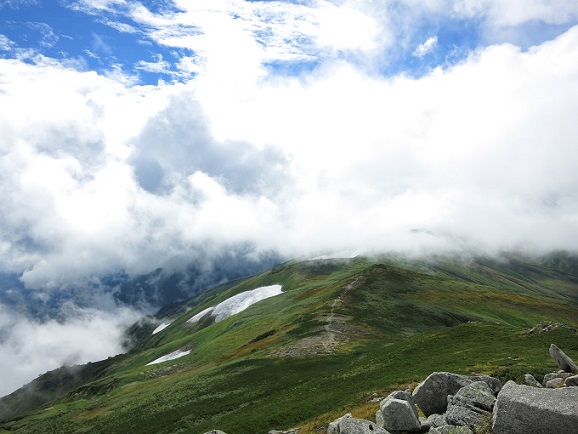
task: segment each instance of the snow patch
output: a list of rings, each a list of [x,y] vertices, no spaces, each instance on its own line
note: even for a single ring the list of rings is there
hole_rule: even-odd
[[[313,258],[309,259],[314,261],[317,260],[323,260],[344,259],[351,259],[356,258],[356,257],[361,255],[362,253],[358,251],[343,251],[341,252],[317,256]]]
[[[215,318],[215,322],[221,321],[229,317],[246,309],[252,305],[264,299],[278,295],[282,293],[282,285],[270,285],[272,286],[263,287],[241,293],[230,298],[217,305],[212,313]]]
[[[214,307],[210,307],[198,313],[192,317],[186,322],[189,324],[194,324],[198,322],[205,316],[208,314],[212,313],[214,309]]]
[[[211,307],[200,312],[188,320],[187,323],[191,324],[195,324],[207,314],[211,314],[214,318],[215,322],[219,322],[246,309],[252,305],[262,300],[278,295],[282,294],[282,286],[277,284],[258,288],[235,295],[213,307]]]
[[[188,355],[191,351],[191,350],[184,351],[178,350],[173,352],[159,358],[145,365],[147,366],[161,363],[167,361],[177,359],[184,356]]]
[[[170,322],[168,323],[163,323],[160,325],[154,330],[153,329],[152,335],[154,335],[158,333],[168,327],[171,323]]]

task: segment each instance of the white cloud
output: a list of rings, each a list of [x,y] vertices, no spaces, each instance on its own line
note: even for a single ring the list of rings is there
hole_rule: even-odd
[[[64,323],[53,320],[42,323],[27,319],[16,314],[0,303],[0,350],[2,354],[0,361],[0,369],[2,373],[2,381],[0,385],[0,396],[10,393],[45,372],[66,365],[86,363],[90,361],[100,360],[123,351],[121,346],[123,329],[135,321],[139,315],[127,309],[107,313],[100,311],[69,306],[68,319]],[[75,314],[70,318],[70,309]]]
[[[41,34],[41,38],[39,42],[39,46],[46,48],[50,48],[54,46],[57,42],[59,40],[59,36],[55,34],[51,26],[45,23],[41,22],[32,22],[27,24],[29,28],[37,31]]]
[[[39,2],[36,0],[0,0],[0,10],[5,7],[9,7],[15,9],[19,9],[22,7],[24,7],[37,4]]]
[[[556,244],[573,247],[559,228],[569,229],[575,218],[572,183],[576,181],[572,165],[576,163],[576,153],[570,149],[576,131],[572,120],[575,80],[577,39],[576,27],[557,40],[524,53],[509,45],[490,47],[462,64],[446,71],[439,70],[422,79],[374,80],[348,66],[339,66],[305,83],[294,80],[262,87],[250,97],[210,93],[205,99],[229,110],[210,111],[211,122],[231,138],[244,139],[253,143],[275,143],[289,151],[293,164],[289,168],[297,181],[288,200],[278,204],[295,244],[320,246],[324,243],[339,247],[342,241],[395,246],[398,239],[413,243],[406,230],[425,227],[437,231],[461,233],[479,242],[507,247],[528,242],[550,247]],[[549,209],[544,205],[551,194],[564,196],[557,208]],[[487,232],[480,227],[470,231],[469,224],[488,224]],[[555,171],[555,178],[544,179],[539,173]],[[555,218],[557,224],[546,224],[547,218]]]
[[[0,50],[6,51],[10,51],[15,47],[15,43],[5,36],[0,34]]]
[[[107,77],[81,70],[87,65],[50,59],[33,50],[19,52],[17,60],[0,59],[0,252],[3,270],[19,273],[28,287],[48,290],[114,271],[147,272],[176,258],[209,257],[234,244],[249,244],[291,255],[312,255],[328,251],[407,250],[474,248],[492,250],[522,247],[535,249],[578,248],[578,153],[575,146],[578,91],[578,27],[571,28],[557,38],[526,50],[505,43],[479,48],[460,63],[419,78],[376,75],[372,58],[386,57],[399,45],[415,43],[401,27],[412,30],[422,15],[483,18],[486,26],[514,26],[537,17],[549,23],[569,22],[577,17],[573,3],[530,2],[526,11],[518,3],[427,1],[405,1],[401,18],[389,2],[344,2],[340,4],[220,1],[179,3],[183,11],[158,14],[122,1],[85,1],[92,11],[121,9],[162,45],[193,49],[198,54],[174,59],[188,83],[135,86],[135,79],[113,64]],[[108,314],[83,312],[78,322],[37,324],[15,319],[13,339],[1,345],[7,361],[18,369],[33,347],[15,347],[29,333],[39,356],[65,344],[70,330],[75,351],[89,335],[74,335],[73,326],[89,325],[115,343],[120,322],[109,328]],[[294,78],[267,72],[263,64],[272,61],[316,60],[323,59],[314,71]],[[165,58],[138,65],[151,71],[168,69]],[[103,343],[99,354],[78,353],[78,361],[118,350]],[[49,348],[41,345],[45,329],[61,339]],[[432,36],[415,55],[439,48]],[[498,17],[516,6],[509,19]],[[7,37],[0,44],[12,48]],[[28,365],[41,369],[35,360]]]
[[[218,87],[199,79],[184,85],[129,87],[91,73],[81,73],[52,66],[35,66],[4,60],[0,118],[2,129],[2,238],[4,267],[22,273],[28,286],[60,285],[83,276],[123,269],[142,273],[173,256],[191,256],[200,245],[245,242],[291,254],[327,249],[369,248],[391,249],[446,243],[446,236],[416,235],[411,229],[426,229],[429,233],[458,235],[474,243],[506,248],[522,244],[574,248],[576,161],[572,138],[578,133],[572,115],[576,108],[578,33],[577,27],[555,40],[524,53],[510,45],[488,47],[458,66],[419,79],[399,78],[392,80],[370,77],[341,62],[306,80],[288,79],[249,84],[246,88]]]
[[[136,63],[135,69],[142,70],[150,72],[163,73],[170,73],[171,69],[170,67],[170,63],[163,59],[162,55],[157,55],[154,62],[147,62],[142,60]]]
[[[72,7],[92,13],[98,13],[104,11],[113,11],[120,7],[121,8],[125,7],[130,3],[125,0],[69,0]]]
[[[376,39],[378,32],[378,24],[374,19],[358,10],[346,6],[337,6],[331,3],[325,3],[321,8],[317,9],[317,19],[319,23],[317,42],[320,46],[335,50],[370,50],[376,48]]]
[[[535,20],[556,24],[570,22],[578,18],[578,4],[574,2],[562,0],[516,0],[505,2],[498,0],[456,0],[453,4],[454,11],[460,16],[471,18],[471,17],[482,16],[486,17],[492,26],[507,26],[516,25]]]
[[[414,50],[413,55],[416,57],[421,58],[435,50],[438,40],[436,36],[433,36],[428,38],[425,42],[421,44]]]

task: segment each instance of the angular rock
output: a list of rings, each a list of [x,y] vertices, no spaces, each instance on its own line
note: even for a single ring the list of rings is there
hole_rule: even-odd
[[[391,434],[383,428],[379,427],[376,423],[362,419],[353,418],[351,414],[346,414],[346,415],[330,423],[327,432],[329,434]]]
[[[562,378],[554,378],[548,381],[547,380],[545,387],[554,389],[557,388],[563,387],[564,383],[564,379]]]
[[[565,372],[578,374],[578,367],[574,361],[555,345],[551,344],[549,351],[550,354],[561,370],[565,371]]]
[[[545,387],[549,381],[556,379],[560,379],[564,380],[568,377],[572,375],[563,371],[559,371],[559,372],[547,374],[544,377],[544,378],[542,383]]]
[[[493,394],[496,395],[498,394],[502,387],[501,381],[497,378],[485,375],[473,375],[469,377],[472,381],[482,381],[488,385],[492,390]]]
[[[409,392],[405,391],[398,390],[393,392],[385,398],[380,402],[380,408],[387,400],[392,398],[407,401],[414,412],[417,419],[419,419],[418,411],[415,405],[415,402],[412,396]]]
[[[439,427],[435,427],[430,429],[429,434],[473,434],[471,430],[467,427],[463,426],[455,426],[446,424]]]
[[[220,430],[212,430],[210,431],[203,434],[226,434],[226,433]]]
[[[459,390],[454,397],[454,401],[463,402],[472,406],[489,411],[493,409],[496,399],[490,386],[486,383],[482,381],[475,381]]]
[[[475,381],[482,381],[489,385],[493,392],[496,393],[501,389],[501,384],[499,380],[495,378],[481,375],[472,377],[446,372],[436,372],[431,374],[421,383],[417,386],[412,395],[415,401],[426,416],[436,413],[441,414],[445,412],[447,408],[447,396],[456,394],[459,389]]]
[[[444,415],[437,414],[433,414],[429,416],[428,416],[424,423],[421,425],[432,427],[439,427],[448,424]]]
[[[385,423],[384,418],[380,408],[379,411],[378,409],[375,416],[376,424],[376,425],[383,428]]]
[[[493,434],[529,434],[578,433],[578,388],[543,389],[522,385],[518,385],[510,380],[499,393],[493,414]]]
[[[566,378],[564,384],[567,387],[578,387],[578,375],[574,375],[576,376],[571,376]]]
[[[389,431],[394,431],[417,432],[421,431],[421,425],[414,404],[405,400],[388,397],[381,402],[380,408],[383,418],[383,428]]]
[[[436,413],[441,414],[445,412],[447,408],[447,396],[455,394],[460,388],[470,383],[470,379],[461,375],[445,372],[436,372],[431,374],[421,383],[416,387],[412,394],[415,401],[420,407],[423,412],[426,416]]]
[[[299,434],[299,430],[297,429],[293,429],[286,431],[272,430],[267,433],[269,434]]]
[[[491,412],[486,410],[481,409],[467,403],[462,400],[458,399],[454,396],[448,396],[448,408],[445,417],[448,424],[462,426],[467,426],[471,428],[474,428],[482,425],[487,418],[491,416]]]
[[[537,381],[537,380],[533,375],[529,374],[525,374],[524,379],[524,383],[529,386],[535,387],[539,387],[539,388],[543,387],[541,383]]]

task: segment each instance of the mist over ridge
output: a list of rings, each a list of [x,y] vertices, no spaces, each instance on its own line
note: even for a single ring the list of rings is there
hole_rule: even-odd
[[[123,330],[135,320],[220,283],[250,275],[292,258],[391,254],[417,259],[436,257],[500,257],[504,251],[535,257],[561,251],[571,258],[578,249],[578,122],[578,4],[566,1],[528,0],[524,2],[468,1],[296,1],[161,2],[76,0],[52,3],[16,0],[0,2],[0,339],[2,382],[9,389],[52,367],[102,358],[122,351]]]

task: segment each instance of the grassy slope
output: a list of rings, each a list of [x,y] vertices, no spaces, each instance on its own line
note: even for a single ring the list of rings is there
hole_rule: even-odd
[[[131,353],[112,359],[106,375],[72,393],[50,406],[31,412],[25,417],[0,424],[0,432],[83,432],[202,433],[215,427],[234,434],[266,432],[271,429],[304,426],[306,432],[311,432],[346,411],[356,409],[360,416],[368,416],[377,409],[377,404],[368,404],[368,397],[419,381],[433,371],[480,372],[518,379],[526,372],[542,375],[555,368],[548,354],[547,348],[553,341],[571,356],[578,358],[578,337],[567,329],[527,336],[526,329],[543,320],[561,321],[578,326],[578,278],[526,261],[477,261],[468,265],[450,261],[412,264],[387,258],[377,263],[365,260],[290,263],[255,277],[205,293],[190,303],[191,310],[162,332],[145,340]],[[336,354],[295,359],[272,357],[270,352],[304,337],[317,335],[323,324],[319,317],[330,313],[332,307],[336,314],[344,315],[368,332],[355,335]],[[283,284],[285,294],[259,302],[246,311],[217,324],[186,325],[186,320],[201,310],[240,292],[275,283]],[[193,349],[188,357],[145,368],[145,363],[179,348]],[[344,289],[356,279],[360,284],[350,291]],[[337,306],[332,302],[340,295],[343,302]]]

